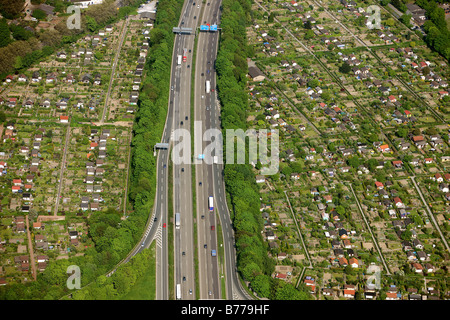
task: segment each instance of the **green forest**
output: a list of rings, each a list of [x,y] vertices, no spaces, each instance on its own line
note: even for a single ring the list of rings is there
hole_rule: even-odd
[[[307,292],[296,289],[293,285],[271,277],[274,270],[274,262],[268,255],[268,246],[262,238],[263,223],[260,211],[259,189],[255,180],[255,174],[250,164],[226,164],[224,170],[226,190],[230,198],[233,224],[235,232],[237,259],[237,269],[244,281],[250,281],[250,286],[259,296],[275,300],[307,300],[311,298]],[[248,96],[246,90],[248,68],[246,58],[251,55],[251,48],[247,46],[246,27],[251,19],[251,0],[223,0],[222,4],[223,10],[221,21],[221,35],[218,54],[216,62],[218,95],[222,105],[221,116],[223,129],[247,129]]]
[[[68,6],[72,4],[61,0],[33,1],[31,3],[45,3],[54,6],[56,14],[63,19],[55,25],[54,29],[48,29],[36,31],[37,22],[23,20],[18,18],[15,23],[8,24],[6,19],[14,19],[22,16],[21,10],[24,4],[25,0],[2,0],[0,3],[0,11],[4,18],[0,19],[0,60],[0,78],[4,78],[7,74],[18,72],[29,67],[33,64],[50,55],[66,44],[73,43],[89,32],[95,32],[109,24],[113,23],[123,18],[131,12],[135,11],[140,4],[144,2],[143,0],[122,0],[123,5],[118,11],[114,0],[106,0],[101,5],[92,6],[81,12],[81,29],[71,29],[67,28],[67,20],[72,15],[66,12]]]

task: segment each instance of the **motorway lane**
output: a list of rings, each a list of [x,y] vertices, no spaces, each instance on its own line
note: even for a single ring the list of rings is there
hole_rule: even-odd
[[[174,214],[179,212],[181,219],[181,226],[179,230],[175,229],[175,245],[174,249],[175,261],[175,284],[181,284],[182,294],[182,300],[196,299],[195,286],[194,241],[193,237],[194,231],[194,224],[192,204],[192,169],[189,163],[181,164],[174,163],[173,167],[174,183]],[[184,129],[190,132],[190,124],[191,68],[186,67],[192,64],[192,54],[194,42],[194,35],[177,35],[175,42],[174,58],[178,55],[184,55],[186,49],[187,62],[181,62],[181,66],[175,68],[173,80],[174,89],[174,101],[173,105],[174,109],[174,129]],[[185,6],[185,11],[181,18],[181,27],[192,28],[195,32],[195,26],[197,21],[193,16],[199,16],[201,8],[200,5],[192,5],[193,1],[189,1]],[[191,152],[190,147],[186,152]],[[174,145],[179,142],[175,140]]]
[[[207,206],[208,196],[215,194],[215,208],[220,217],[224,239],[227,288],[227,297],[221,297],[227,299],[249,299],[240,286],[235,269],[235,256],[233,231],[226,203],[224,183],[222,175],[223,165],[206,165],[203,171],[196,167],[196,187],[199,188],[198,181],[203,181],[203,190],[208,189],[206,193],[197,190],[197,204],[201,203],[205,209],[201,212],[198,205],[197,223],[201,224],[200,217],[203,213],[208,220],[203,221],[203,227],[198,227],[199,268],[200,280],[206,276],[206,285],[202,286],[202,281],[200,281],[200,298],[204,298],[208,291],[212,290],[212,295],[206,297],[220,299],[220,290],[217,265],[217,257],[215,266],[211,264],[212,258],[210,253],[211,245],[215,245],[216,241],[215,232],[210,232],[210,224],[216,224],[214,214],[209,214]],[[158,155],[157,166],[158,178],[158,188],[155,205],[154,214],[151,219],[149,228],[143,241],[144,246],[138,248],[137,252],[149,246],[156,234],[160,231],[162,244],[157,251],[157,299],[169,300],[168,279],[168,267],[167,234],[166,229],[161,227],[167,220],[167,183],[168,165],[170,150],[159,150]],[[194,279],[193,244],[188,236],[193,234],[192,204],[186,203],[186,199],[192,200],[191,187],[191,172],[186,165],[182,176],[188,178],[185,180],[177,175],[181,171],[174,167],[174,178],[178,178],[179,193],[180,198],[174,195],[174,205],[184,203],[184,210],[190,210],[190,214],[183,214],[182,229],[175,231],[175,284],[179,283],[182,273],[187,277],[182,299],[195,299]],[[178,71],[176,67],[177,54],[182,52],[184,48],[193,49],[194,35],[176,35],[172,61],[171,84],[175,87],[170,96],[169,107],[165,128],[161,142],[169,143],[173,128],[180,128],[180,117],[189,116],[190,89],[183,88],[187,83],[190,87],[190,69],[181,74],[181,77],[176,75]],[[215,94],[210,94],[206,100],[211,108],[207,117],[206,104],[197,103],[197,99],[201,99],[200,94],[196,94],[195,111],[204,123],[203,131],[208,127],[220,128],[219,110],[215,108],[216,104]],[[200,16],[200,8],[191,6],[192,0],[185,3],[179,26],[191,27],[195,30],[195,24],[197,20],[192,21],[193,15]],[[217,45],[217,33],[214,40],[209,42],[208,46],[212,45],[209,54],[202,56],[200,48],[197,52],[197,57],[203,56],[203,65],[207,66],[208,57],[212,68],[214,62]],[[214,8],[209,12],[217,12],[216,20],[212,22],[219,22],[219,10],[220,2],[216,2]],[[211,87],[215,89],[215,76],[210,76]],[[182,65],[192,64],[192,56],[188,53],[188,61]],[[189,121],[184,120],[184,128],[190,129],[190,118]],[[200,76],[199,62],[196,62],[196,69]],[[189,287],[193,290],[193,295],[188,294]],[[205,242],[209,245],[207,249],[202,248]],[[203,78],[201,91],[205,91]],[[157,222],[153,224],[153,217],[157,217]],[[174,189],[177,184],[174,179]],[[205,13],[209,9],[205,6]],[[179,81],[186,78],[188,81]],[[180,254],[185,250],[185,255]],[[189,14],[192,8],[193,14]],[[196,89],[200,87],[196,84]],[[174,215],[176,211],[174,206]]]
[[[236,267],[236,255],[234,241],[234,233],[226,201],[225,185],[223,177],[223,164],[218,164],[208,165],[206,173],[208,185],[213,187],[215,211],[219,217],[222,230],[223,247],[224,251],[226,286],[226,297],[222,297],[223,299],[244,300],[252,299],[242,287],[238,278]],[[213,68],[216,57],[218,40],[218,33],[209,33],[210,38],[208,45],[208,50],[205,54],[205,59],[211,63],[206,62],[206,69],[210,70],[209,75],[205,70],[205,76],[211,76],[207,79],[211,81],[211,88],[216,88],[216,77],[214,68]],[[219,104],[216,96],[216,92],[213,92],[205,97],[205,103],[211,107],[206,113],[206,117],[211,122],[207,124],[210,128],[221,129]],[[209,16],[205,16],[210,24],[219,24],[221,11],[220,10],[221,0],[214,3],[215,7],[211,11]],[[214,298],[220,298],[218,295]],[[203,19],[204,24],[206,19]],[[219,156],[220,161],[222,156]],[[214,293],[214,295],[221,293]]]
[[[198,225],[199,271],[200,299],[221,299],[221,289],[219,273],[218,257],[211,257],[211,249],[218,251],[216,230],[212,230],[211,226],[217,227],[215,212],[211,213],[209,211],[208,200],[209,196],[214,196],[214,186],[212,165],[198,160],[196,167],[197,209],[197,216],[204,215],[205,219],[200,219]],[[216,128],[216,118],[211,116],[215,113],[214,92],[206,93],[206,80],[211,81],[211,89],[214,90],[215,86],[215,75],[214,64],[216,56],[218,36],[218,32],[200,32],[198,36],[197,54],[195,84],[195,120],[200,122],[194,139],[198,148],[194,155],[201,153],[209,143],[208,141],[203,142],[203,134],[207,129]],[[211,6],[206,5],[201,21],[205,23],[213,24],[218,22],[217,18],[219,13],[220,1],[214,1]],[[202,187],[198,184],[202,181]],[[209,110],[205,107],[209,105]],[[206,243],[207,248],[203,248]]]

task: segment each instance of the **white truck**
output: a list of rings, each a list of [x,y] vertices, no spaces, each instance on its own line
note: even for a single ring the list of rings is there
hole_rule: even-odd
[[[180,65],[181,65],[182,60],[182,56],[180,55],[178,55],[177,58],[177,64]]]
[[[206,93],[210,93],[210,82],[208,79],[206,82]]]
[[[176,229],[180,229],[180,213],[176,213],[175,218]]]
[[[214,164],[218,164],[218,156],[214,156],[213,158],[213,162]]]

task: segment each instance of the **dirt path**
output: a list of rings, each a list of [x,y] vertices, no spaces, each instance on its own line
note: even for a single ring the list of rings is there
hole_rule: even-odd
[[[37,274],[36,273],[36,268],[34,256],[34,252],[32,242],[29,224],[29,219],[28,215],[25,216],[26,220],[26,225],[28,241],[28,244],[30,256],[30,261],[31,271],[34,281],[36,281]]]

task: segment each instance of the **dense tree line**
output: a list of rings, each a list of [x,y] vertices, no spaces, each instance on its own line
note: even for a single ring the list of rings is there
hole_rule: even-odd
[[[437,52],[445,58],[450,61],[450,32],[447,26],[444,9],[440,8],[438,3],[443,3],[446,1],[436,0],[431,1],[427,0],[416,0],[415,4],[426,10],[426,15],[427,19],[424,24],[424,30],[426,34],[425,41],[429,47],[433,48]],[[393,6],[405,13],[407,9],[406,4],[410,1],[402,0],[385,0],[381,3],[386,6],[390,1]],[[404,15],[408,17],[410,15]]]
[[[66,14],[66,8],[72,3],[59,0],[48,0],[39,2],[55,6],[55,11],[63,13],[61,21],[52,29],[47,29],[41,32],[31,32],[26,30],[25,27],[29,26],[33,27],[38,23],[26,21],[19,21],[18,25],[11,24],[8,26],[5,19],[0,20],[0,58],[0,79],[5,77],[8,73],[12,73],[29,67],[34,63],[58,50],[65,44],[75,42],[82,36],[88,32],[95,32],[109,24],[113,23],[119,20],[139,6],[145,0],[123,0],[122,3],[128,6],[121,6],[118,11],[114,0],[105,0],[102,4],[89,7],[81,12],[81,29],[68,29],[66,20],[70,19],[70,15]],[[10,4],[8,0],[2,0],[4,11],[6,6],[8,12],[16,12],[11,8],[18,8],[19,4],[13,4],[17,0],[12,0]],[[11,18],[19,16],[20,10],[17,15],[8,14],[3,16],[6,18]]]
[[[233,225],[235,229],[235,235],[238,271],[245,281],[249,281],[252,289],[261,297],[284,300],[295,299],[308,299],[308,294],[296,289],[293,285],[270,277],[274,270],[274,262],[268,255],[268,247],[261,234],[263,223],[260,211],[259,190],[255,180],[255,174],[250,164],[225,164],[224,170],[226,190],[230,197]],[[246,90],[248,68],[246,58],[251,55],[251,48],[247,47],[246,27],[251,18],[251,0],[222,0],[223,11],[221,19],[221,35],[218,54],[216,62],[218,94],[222,106],[221,115],[223,129],[247,129],[248,98]]]
[[[8,19],[13,19],[19,17],[21,12],[24,7],[25,3],[25,0],[1,0],[0,3],[0,12],[2,16]]]

